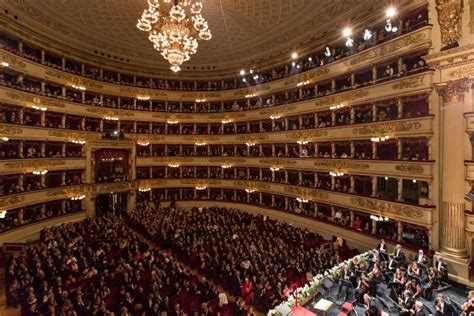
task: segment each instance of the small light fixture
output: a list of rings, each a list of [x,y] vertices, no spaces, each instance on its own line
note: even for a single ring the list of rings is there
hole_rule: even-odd
[[[299,140],[298,139],[297,144],[301,145],[305,145],[308,144],[308,141],[304,140]]]
[[[147,187],[148,188],[139,188],[139,192],[147,192],[151,191],[151,188]]]
[[[7,211],[6,210],[2,210],[0,213],[0,219],[4,219],[6,217]]]
[[[291,55],[292,60],[293,59],[297,59],[298,58],[298,54],[295,52],[294,51]]]
[[[49,172],[47,171],[49,170],[39,170],[31,172],[35,175],[44,175]]]
[[[137,96],[137,100],[143,101],[147,101],[150,100],[150,96]]]
[[[198,103],[202,103],[207,102],[207,99],[203,98],[201,99],[195,99],[195,102]]]
[[[243,78],[242,80],[243,82],[247,82],[246,78]]]
[[[200,146],[205,146],[208,144],[205,142],[197,142],[196,141],[195,146],[202,147]]]
[[[228,164],[223,164],[225,165],[221,165],[221,168],[225,169],[232,168],[232,165]]]
[[[344,173],[340,172],[330,172],[329,174],[331,175],[329,176],[336,177],[344,176]]]
[[[387,18],[391,18],[395,16],[397,13],[397,11],[395,7],[391,6],[392,7],[387,8],[386,12],[386,16]]]
[[[330,108],[328,109],[335,111],[333,110],[337,110],[345,107],[347,105],[345,105],[341,103],[342,104],[333,105],[335,106],[330,106]]]
[[[352,29],[348,27],[347,27],[343,29],[342,33],[345,38],[346,36],[346,38],[351,36],[352,34]]]
[[[179,168],[180,166],[180,164],[176,163],[170,163],[169,162],[168,167],[173,168]]]
[[[312,57],[308,57],[308,61],[311,62],[312,62]]]
[[[119,119],[118,117],[113,117],[108,116],[104,117],[105,120],[116,121],[120,120]]]
[[[276,120],[282,117],[279,115],[271,115],[270,118],[272,120]]]
[[[1,137],[1,140],[5,142],[8,142],[9,140],[9,138],[7,137]]]
[[[232,122],[233,121],[229,119],[225,119],[220,122],[223,124],[227,124]]]
[[[47,111],[47,107],[43,107],[35,105],[33,105],[32,108],[36,110],[42,111],[44,111],[42,112]]]
[[[196,186],[195,189],[198,190],[206,190],[207,188],[207,186]]]
[[[278,167],[270,167],[270,170],[273,172],[278,171],[281,169]]]
[[[307,203],[310,201],[307,199],[305,199],[297,197],[296,200],[301,203]]]
[[[249,147],[255,146],[257,144],[254,142],[246,142],[246,145]]]
[[[87,196],[83,195],[81,195],[77,196],[71,197],[71,200],[75,201],[77,200],[81,200],[85,198]]]
[[[71,87],[78,90],[85,91],[86,89],[86,87],[81,85],[72,84]]]
[[[149,146],[150,144],[150,142],[146,141],[137,141],[137,145],[145,147],[145,146]]]
[[[174,124],[178,124],[178,121],[177,120],[169,119],[168,121],[167,119],[167,124],[174,125]]]
[[[293,68],[294,67],[296,66],[296,62],[293,61],[292,64]]]
[[[257,190],[254,189],[251,189],[247,188],[244,190],[248,193],[253,193]]]
[[[241,70],[240,71],[240,75],[243,76],[245,75],[245,70],[243,69]]]
[[[2,61],[1,64],[3,67],[9,67],[9,63],[5,61]]]
[[[413,183],[417,183],[417,180],[413,179],[412,181]]]

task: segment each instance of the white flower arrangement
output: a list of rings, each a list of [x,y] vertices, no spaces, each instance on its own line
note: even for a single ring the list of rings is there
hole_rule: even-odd
[[[304,300],[311,296],[317,292],[317,288],[322,284],[322,280],[326,277],[330,276],[334,279],[338,279],[345,265],[350,265],[357,264],[363,262],[367,262],[368,258],[371,254],[371,250],[366,252],[358,255],[346,260],[335,266],[331,268],[326,270],[323,274],[319,274],[313,277],[309,284],[305,284],[304,286],[297,289],[292,293],[294,294],[289,295],[287,301],[281,303],[273,309],[268,311],[267,316],[282,316],[278,310],[285,304],[291,308],[295,306],[295,293],[298,299],[298,304],[302,304]]]

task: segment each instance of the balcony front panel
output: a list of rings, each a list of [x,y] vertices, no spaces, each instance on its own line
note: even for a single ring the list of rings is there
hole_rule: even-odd
[[[244,144],[249,141],[257,144],[272,143],[295,143],[300,140],[317,141],[323,141],[366,140],[372,137],[377,137],[388,135],[392,138],[397,137],[416,137],[423,136],[428,137],[433,134],[433,116],[426,117],[364,124],[353,126],[344,126],[294,131],[248,134],[224,135],[168,135],[146,134],[125,134],[126,140],[141,141],[147,141],[158,144],[194,144],[200,142],[211,144]],[[76,140],[96,141],[102,139],[103,132],[90,132],[27,126],[7,124],[0,124],[0,135],[7,136],[12,139],[21,139],[51,141],[61,141],[66,142]]]
[[[287,196],[304,198],[309,200],[343,207],[362,211],[370,214],[394,219],[427,227],[431,227],[433,215],[435,207],[424,207],[402,203],[343,193],[302,187],[255,181],[239,180],[211,179],[155,179],[153,180],[139,180],[139,188],[150,188],[154,189],[171,187],[175,188],[186,187],[205,186],[209,188],[215,188],[238,189],[244,190],[250,188],[262,192]]]
[[[129,97],[135,97],[139,95],[147,95],[153,99],[166,100],[193,101],[198,98],[205,98],[210,101],[232,100],[238,98],[242,98],[246,95],[254,93],[260,94],[280,91],[295,87],[298,82],[309,80],[325,80],[353,70],[361,69],[369,65],[383,62],[405,54],[427,49],[431,46],[431,26],[427,26],[351,56],[342,60],[289,77],[277,80],[257,86],[232,90],[212,92],[198,92],[168,91],[113,84],[85,78],[62,71],[25,59],[5,50],[0,50],[1,59],[10,63],[12,69],[35,76],[40,79],[48,80],[70,86],[74,84],[85,86],[87,90],[113,95]]]
[[[164,122],[171,119],[184,123],[188,122],[219,123],[223,120],[230,120],[235,122],[267,119],[271,116],[289,116],[329,109],[333,105],[342,103],[346,105],[361,104],[394,97],[400,97],[432,91],[432,77],[433,71],[427,71],[416,74],[388,81],[371,86],[308,100],[296,102],[284,105],[278,105],[266,108],[238,112],[206,113],[173,113],[142,111],[121,110],[66,101],[55,98],[42,96],[6,87],[0,87],[0,102],[28,107],[35,105],[44,106],[53,111],[58,112],[98,118],[113,117],[123,120],[131,120],[149,122]]]
[[[85,169],[86,165],[86,162],[84,158],[40,158],[38,159],[22,159],[0,160],[0,175],[3,174],[28,173],[38,170],[46,170],[50,171],[59,170],[72,170]]]
[[[29,243],[37,241],[39,237],[40,232],[45,228],[60,225],[65,223],[69,223],[78,222],[84,220],[86,216],[85,212],[78,212],[73,214],[60,216],[53,218],[25,225],[8,231],[4,233],[0,234],[0,244],[9,243]]]
[[[224,165],[230,165],[234,167],[244,167],[267,168],[279,166],[285,169],[312,171],[330,172],[336,170],[348,174],[354,174],[414,179],[421,180],[431,180],[433,177],[433,162],[409,161],[358,160],[350,159],[293,158],[231,157],[137,157],[137,167],[158,166],[166,166],[169,164],[178,164],[182,166],[211,166],[218,167]]]

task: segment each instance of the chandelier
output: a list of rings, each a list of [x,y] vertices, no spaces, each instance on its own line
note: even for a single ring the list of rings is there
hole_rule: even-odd
[[[203,6],[201,2],[194,2],[194,0],[148,0],[148,9],[145,9],[137,24],[138,29],[149,34],[148,39],[153,43],[153,47],[160,52],[163,57],[171,64],[171,69],[175,72],[180,71],[182,63],[189,60],[191,55],[197,53],[198,41],[211,39],[212,35],[208,27],[208,24],[201,14]]]

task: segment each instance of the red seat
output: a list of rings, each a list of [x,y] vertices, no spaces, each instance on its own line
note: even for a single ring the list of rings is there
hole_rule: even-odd
[[[346,302],[342,305],[342,309],[346,312],[348,313],[349,312],[353,310],[354,309],[352,303],[348,302]]]

